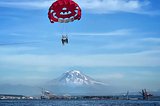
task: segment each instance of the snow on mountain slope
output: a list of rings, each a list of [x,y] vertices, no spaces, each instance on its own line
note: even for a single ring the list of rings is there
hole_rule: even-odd
[[[101,82],[96,81],[88,76],[84,75],[82,72],[74,70],[71,71],[68,71],[64,73],[61,77],[54,79],[48,82],[48,84],[55,85],[91,85],[96,84],[107,85],[109,85]]]

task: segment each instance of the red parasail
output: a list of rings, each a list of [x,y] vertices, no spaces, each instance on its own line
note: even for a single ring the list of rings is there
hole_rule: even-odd
[[[48,17],[51,23],[57,22],[61,23],[65,23],[72,22],[75,20],[80,20],[81,18],[81,9],[77,3],[76,3],[72,0],[58,0],[56,1],[50,6],[48,14]]]

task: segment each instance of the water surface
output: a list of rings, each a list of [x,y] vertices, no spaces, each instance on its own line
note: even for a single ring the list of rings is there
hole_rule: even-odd
[[[0,100],[0,106],[160,106],[160,101],[152,100]]]

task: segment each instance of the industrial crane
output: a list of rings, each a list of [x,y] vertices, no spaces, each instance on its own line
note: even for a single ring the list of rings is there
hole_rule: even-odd
[[[146,99],[150,99],[151,98],[149,97],[154,95],[149,93],[146,91],[146,89],[144,89],[145,91]]]
[[[57,96],[53,94],[53,93],[46,90],[37,86],[36,87],[41,91],[42,97],[41,95],[41,99],[45,99],[45,95],[46,96],[50,97],[52,95]]]
[[[146,90],[146,89],[143,90],[142,88],[142,92],[139,92],[141,95],[142,93],[143,99],[150,99],[150,96],[153,96],[153,94],[149,94]]]
[[[143,97],[144,100],[145,98],[145,94],[143,88],[141,93],[139,90],[139,92]]]
[[[129,91],[128,90],[126,94],[123,95],[126,97],[127,100],[128,98]]]

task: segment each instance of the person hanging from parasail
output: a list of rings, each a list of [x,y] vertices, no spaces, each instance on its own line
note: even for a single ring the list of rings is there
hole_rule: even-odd
[[[73,22],[75,20],[80,20],[81,18],[81,9],[77,3],[76,3],[72,0],[58,0],[54,2],[50,7],[48,13],[48,17],[51,23],[57,22],[62,23],[66,23]],[[64,43],[68,43],[68,38],[67,33],[65,37],[62,33],[62,43],[64,46]]]
[[[63,46],[65,43],[68,44],[68,36],[67,35],[65,36],[62,35],[62,39],[61,39]]]

